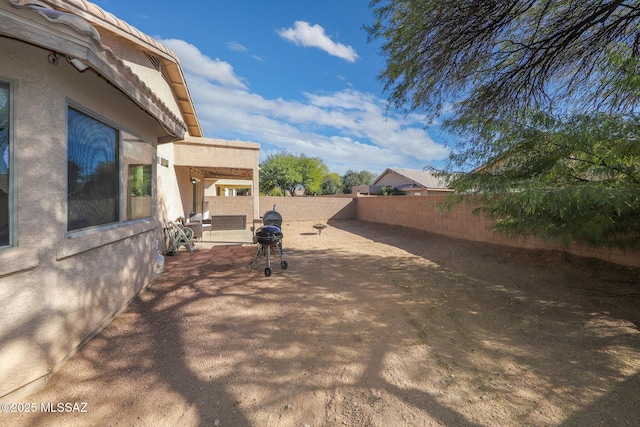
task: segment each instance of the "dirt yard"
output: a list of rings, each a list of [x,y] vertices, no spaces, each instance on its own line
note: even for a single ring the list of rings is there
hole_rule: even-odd
[[[351,221],[332,223],[319,237],[309,223],[283,224],[285,256],[290,267],[283,271],[277,261],[271,278],[263,275],[264,263],[249,273],[247,266],[256,250],[254,246],[184,252],[167,259],[167,270],[107,328],[83,348],[52,378],[46,389],[20,402],[38,407],[34,414],[0,414],[1,426],[361,426],[636,426],[640,425],[640,271],[558,253],[521,250],[449,239],[410,230]],[[76,403],[87,412],[42,412],[58,403]]]

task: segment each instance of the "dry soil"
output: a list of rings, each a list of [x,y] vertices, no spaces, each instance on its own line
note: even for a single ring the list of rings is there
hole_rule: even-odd
[[[636,426],[640,424],[640,271],[556,252],[522,250],[450,239],[406,229],[352,221],[334,222],[319,236],[310,223],[285,223],[283,244],[289,268],[282,270],[276,256],[272,277],[264,276],[264,258],[252,272],[248,268],[256,246],[215,247],[167,258],[166,271],[118,317],[57,372],[44,390],[19,402],[37,410],[30,413],[1,413],[1,426],[455,426]],[[59,408],[58,403],[72,403],[58,412],[44,411]]]

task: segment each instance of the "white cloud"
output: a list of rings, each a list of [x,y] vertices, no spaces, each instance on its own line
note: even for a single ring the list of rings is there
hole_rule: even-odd
[[[350,46],[334,42],[330,37],[326,35],[323,27],[319,25],[312,25],[303,21],[296,21],[293,28],[289,28],[277,30],[277,32],[281,37],[301,46],[308,47],[315,47],[325,51],[329,54],[346,60],[350,62],[355,62],[358,58],[356,51]]]
[[[227,48],[233,51],[249,54],[249,49],[245,46],[238,42],[232,41],[226,43]],[[263,58],[257,55],[253,54],[249,55],[254,59],[261,62],[264,62]]]
[[[240,43],[232,41],[231,42],[227,42],[226,44],[229,49],[235,51],[246,52],[249,50],[245,46]]]
[[[331,171],[343,174],[347,169],[364,170],[379,173],[388,167],[422,168],[447,157],[449,150],[433,141],[416,117],[399,115],[387,110],[385,101],[371,94],[350,90],[321,94],[306,92],[301,100],[267,99],[242,87],[221,84],[219,80],[202,72],[203,65],[182,59],[193,54],[194,47],[184,43],[174,43],[172,47],[181,59],[185,74],[205,136],[248,141],[261,143],[261,159],[271,152],[286,150],[290,152],[321,158]],[[203,57],[206,64],[212,62],[209,58]]]
[[[202,54],[197,47],[182,40],[174,39],[160,39],[161,43],[178,54],[183,69],[188,70],[193,74],[208,79],[224,86],[245,89],[247,88],[244,82],[234,73],[233,68],[229,63],[216,59],[212,59]]]

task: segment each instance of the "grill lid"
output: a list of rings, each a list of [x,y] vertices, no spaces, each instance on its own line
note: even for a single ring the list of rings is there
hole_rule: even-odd
[[[283,238],[283,234],[280,228],[276,226],[271,225],[267,225],[259,228],[255,233],[258,239],[279,240]]]
[[[282,217],[278,212],[274,210],[270,210],[270,211],[265,212],[263,216],[263,224],[268,225],[281,227],[282,223]]]

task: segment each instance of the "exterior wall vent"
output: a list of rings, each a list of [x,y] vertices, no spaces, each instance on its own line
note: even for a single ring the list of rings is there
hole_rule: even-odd
[[[160,71],[161,69],[161,63],[159,58],[150,54],[146,52],[145,51],[145,55],[149,60],[153,66],[157,71]]]

